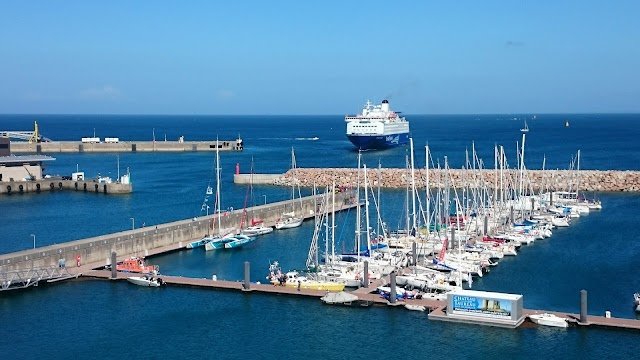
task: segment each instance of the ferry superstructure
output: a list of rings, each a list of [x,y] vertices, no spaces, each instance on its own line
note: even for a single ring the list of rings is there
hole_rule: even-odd
[[[362,150],[377,149],[384,149],[401,145],[408,143],[409,135],[409,122],[402,116],[391,110],[388,100],[383,100],[381,105],[374,105],[368,100],[361,113],[354,116],[348,115],[344,118],[347,125],[346,134],[349,140],[358,148]]]

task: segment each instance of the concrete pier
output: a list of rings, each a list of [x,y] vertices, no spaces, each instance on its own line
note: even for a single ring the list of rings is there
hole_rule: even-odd
[[[38,193],[46,191],[56,191],[67,190],[93,193],[108,194],[128,194],[133,191],[133,187],[131,183],[126,184],[118,183],[100,183],[90,180],[72,180],[50,179],[43,179],[31,181],[20,181],[0,182],[0,194],[11,194],[34,193]]]
[[[104,153],[113,152],[184,152],[207,151],[216,151],[216,147],[221,151],[242,151],[244,146],[243,141],[239,139],[229,141],[219,140],[217,144],[216,141],[188,141],[183,142],[175,141],[121,141],[114,143],[89,143],[78,141],[61,141],[36,143],[20,142],[11,142],[11,151],[14,153],[32,153],[36,154],[47,153],[93,153],[100,152]]]
[[[76,255],[80,255],[83,262],[104,266],[112,263],[112,252],[117,252],[119,261],[134,256],[146,256],[185,248],[189,242],[200,239],[210,232],[215,233],[219,226],[212,221],[218,216],[212,215],[162,224],[74,241],[11,253],[0,255],[0,271],[23,270],[53,266],[57,266],[60,260],[64,259],[67,264],[75,264]],[[313,218],[320,207],[323,195],[315,195],[296,200],[283,201],[254,207],[227,212],[222,216],[220,225],[222,229],[239,228],[244,215],[244,224],[248,223],[247,215],[262,220],[266,226],[273,226],[283,213],[293,211],[306,219]],[[356,206],[355,193],[349,191],[336,194],[335,211],[341,211]]]

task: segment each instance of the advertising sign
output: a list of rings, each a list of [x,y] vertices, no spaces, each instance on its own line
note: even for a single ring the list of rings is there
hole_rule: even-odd
[[[501,319],[511,319],[512,310],[510,300],[499,300],[475,296],[457,295],[453,295],[452,300],[452,313],[462,315],[487,317]]]

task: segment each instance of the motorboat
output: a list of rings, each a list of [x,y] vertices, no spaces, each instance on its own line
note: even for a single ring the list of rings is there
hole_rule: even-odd
[[[146,274],[151,274],[155,275],[158,273],[159,269],[157,265],[145,265],[143,258],[137,257],[133,257],[125,260],[123,262],[116,265],[116,269],[117,271],[137,273]]]
[[[541,314],[537,314],[529,315],[530,320],[535,323],[541,325],[555,327],[560,327],[564,328],[568,327],[568,323],[565,318],[559,317],[553,314],[547,313],[543,313]]]
[[[634,304],[635,312],[636,312],[640,313],[640,293],[635,293],[634,296]]]
[[[426,311],[426,307],[422,305],[408,304],[404,304],[404,307],[409,310],[415,311],[419,311],[423,312]]]
[[[158,277],[148,276],[144,275],[146,276],[132,276],[127,278],[127,281],[136,285],[148,287],[159,287],[163,285],[165,285],[165,283],[162,279]]]

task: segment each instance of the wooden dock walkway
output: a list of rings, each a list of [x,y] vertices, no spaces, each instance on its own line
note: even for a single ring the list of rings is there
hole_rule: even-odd
[[[159,275],[167,285],[195,287],[217,290],[233,290],[247,292],[253,292],[269,294],[320,298],[326,294],[325,290],[303,289],[299,290],[295,287],[283,286],[276,286],[269,283],[263,284],[251,282],[248,290],[244,288],[243,281],[229,281],[166,275]],[[362,287],[351,292],[352,294],[357,295],[359,300],[366,301],[375,305],[385,305],[395,307],[403,307],[408,304],[425,307],[431,315],[439,317],[446,316],[447,302],[430,299],[409,299],[405,300],[399,299],[393,304],[375,292],[377,287],[389,283],[388,276],[372,282],[368,288]],[[566,318],[570,325],[581,327],[597,327],[613,329],[640,330],[640,320],[589,315],[587,323],[580,323],[578,314],[553,311],[529,309],[523,309],[523,314],[528,321],[530,315],[542,313],[550,313],[560,317]],[[93,270],[89,264],[75,268],[69,272],[88,278],[111,280],[111,271],[105,270]],[[118,272],[115,280],[124,281],[131,276],[135,276],[137,274]]]

